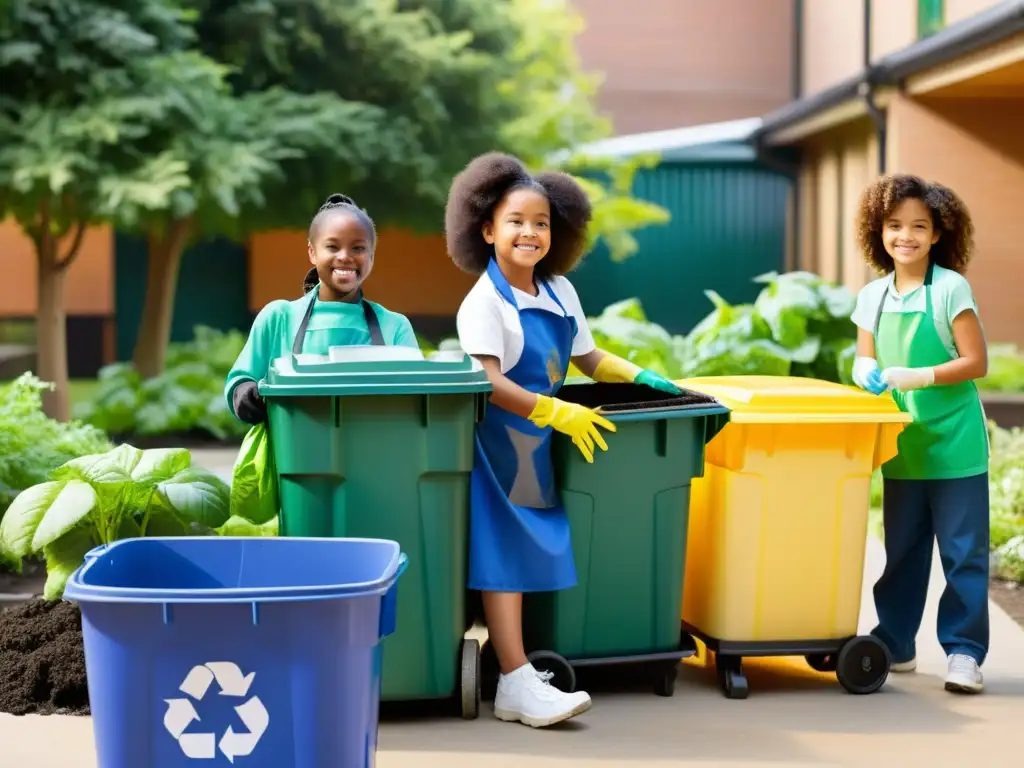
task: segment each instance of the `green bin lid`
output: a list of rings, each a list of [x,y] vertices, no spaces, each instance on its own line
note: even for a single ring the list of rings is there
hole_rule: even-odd
[[[427,360],[417,348],[366,345],[362,346],[331,347],[328,355],[299,354],[282,356],[274,360],[267,375],[259,384],[259,393],[266,397],[447,394],[468,394],[489,392],[491,387],[486,373],[477,361],[460,351],[436,352]]]

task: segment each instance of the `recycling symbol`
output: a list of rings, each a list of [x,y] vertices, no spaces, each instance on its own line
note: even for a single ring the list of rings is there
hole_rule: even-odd
[[[215,680],[219,687],[221,696],[245,698],[256,673],[244,676],[238,666],[231,662],[210,662],[192,668],[178,689],[189,697],[166,699],[168,707],[163,720],[166,729],[178,743],[186,757],[193,759],[214,759],[218,747],[233,765],[235,757],[245,757],[252,753],[269,725],[269,714],[259,698],[255,695],[233,708],[249,732],[237,732],[229,725],[218,743],[216,733],[184,733],[193,721],[201,721],[192,700],[201,701]]]

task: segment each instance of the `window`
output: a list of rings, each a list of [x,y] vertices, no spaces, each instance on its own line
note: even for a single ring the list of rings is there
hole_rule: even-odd
[[[945,25],[945,0],[918,0],[917,30],[918,40],[927,37],[941,30]]]

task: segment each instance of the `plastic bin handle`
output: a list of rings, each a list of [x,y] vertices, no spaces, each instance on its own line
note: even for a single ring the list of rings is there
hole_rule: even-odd
[[[87,561],[92,560],[102,555],[109,548],[109,544],[103,544],[98,546],[97,546],[87,552],[83,558]]]
[[[408,569],[408,556],[402,552],[396,572],[394,581],[382,599],[379,629],[379,637],[382,639],[394,633],[397,625],[397,613],[398,583],[401,576]]]

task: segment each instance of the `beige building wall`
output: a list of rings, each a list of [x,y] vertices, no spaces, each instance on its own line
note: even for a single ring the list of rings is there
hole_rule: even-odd
[[[111,315],[114,310],[113,233],[109,227],[97,227],[87,230],[76,259],[69,268],[66,287],[66,312],[70,315]],[[0,282],[0,317],[32,317],[37,312],[37,262],[33,244],[13,219],[0,222],[0,262],[3,278]]]
[[[802,65],[801,95],[808,96],[832,86],[845,79],[854,75],[863,69],[863,0],[803,0]],[[910,0],[886,0],[893,3],[908,2]]]
[[[875,61],[910,45],[917,40],[917,0],[872,0],[871,35],[871,59]]]
[[[650,0],[630,4],[622,0],[570,0],[587,24],[576,43],[585,70],[604,74],[598,101],[599,109],[611,119],[617,134],[651,131],[762,115],[786,104],[792,96],[793,3],[789,0]]]
[[[855,222],[859,198],[865,186],[878,175],[878,146],[873,124],[866,120],[862,120],[823,135],[807,145],[804,165],[799,179],[801,268],[817,272],[827,279],[843,284],[857,292],[870,278],[870,271],[864,262],[856,244]]]
[[[1019,236],[1024,180],[1024,105],[1021,100],[937,99],[925,104],[906,97],[896,97],[889,107],[890,143],[893,149],[891,171],[917,174],[951,187],[964,200],[971,213],[976,229],[976,252],[967,274],[975,293],[988,340],[1024,343],[1024,309],[1018,292],[1010,287],[1024,276],[1024,243]]]
[[[863,69],[863,50],[864,0],[803,0],[802,95],[807,96],[827,88],[855,75]],[[871,60],[876,61],[917,41],[918,0],[871,0]],[[1001,0],[945,0],[945,21],[947,26],[964,20],[997,4]]]
[[[949,25],[959,22],[1000,3],[1002,0],[945,0],[945,8],[946,24]]]

